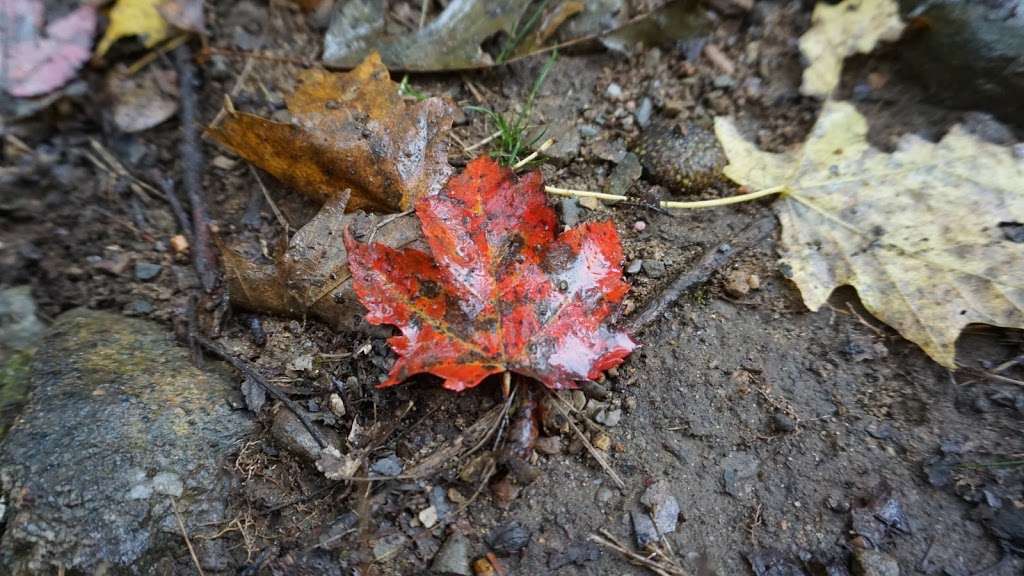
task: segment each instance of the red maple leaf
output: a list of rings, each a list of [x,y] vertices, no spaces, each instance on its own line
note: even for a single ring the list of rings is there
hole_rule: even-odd
[[[397,250],[383,245],[358,243],[346,232],[346,243],[355,292],[368,311],[367,320],[373,324],[393,324],[403,333],[388,340],[399,357],[383,387],[394,385],[417,373],[430,373],[445,379],[444,387],[457,391],[472,387],[489,375],[510,371],[533,378],[554,389],[576,387],[579,380],[597,378],[602,371],[620,364],[637,345],[627,334],[605,326],[604,321],[622,301],[629,287],[621,278],[622,251],[617,231],[611,222],[586,223],[556,236],[556,214],[548,205],[539,171],[517,177],[487,157],[474,160],[439,193],[420,198],[415,209],[433,256],[415,249]]]

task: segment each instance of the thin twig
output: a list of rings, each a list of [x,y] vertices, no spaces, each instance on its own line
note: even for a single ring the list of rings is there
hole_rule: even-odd
[[[994,373],[1000,373],[1005,371],[1014,366],[1020,364],[1024,364],[1024,354],[1021,354],[1003,363],[996,367],[991,371]]]
[[[234,113],[234,108],[230,98],[237,96],[253,69],[254,63],[254,59],[250,57],[246,61],[233,86],[229,92],[225,95],[224,104],[210,124],[211,129],[217,127],[226,115],[230,113]]]
[[[124,75],[131,76],[137,73],[143,68],[160,56],[176,48],[189,39],[189,34],[183,33],[160,46],[150,51],[146,54],[127,67]]]
[[[549,138],[544,142],[533,152],[512,166],[512,170],[517,170],[534,160],[537,156],[545,151],[555,143],[554,138]]]
[[[173,498],[169,496],[169,500],[178,525],[186,544],[193,562],[200,576],[204,576],[204,572],[198,559],[197,555],[191,542],[186,529],[182,518],[178,510],[175,502]]]
[[[195,84],[195,73],[190,46],[186,42],[174,50],[175,62],[178,69],[181,105],[180,106],[182,137],[180,145],[181,162],[183,173],[182,180],[192,211],[193,236],[192,251],[193,263],[204,290],[209,294],[213,291],[217,282],[216,262],[211,243],[208,213],[202,187],[203,160],[199,133],[198,110],[198,101]]]
[[[177,220],[182,233],[188,240],[190,244],[193,242],[193,234],[191,222],[183,207],[175,189],[173,179],[167,178],[162,184],[166,199],[172,210]]]
[[[620,489],[625,489],[626,485],[621,478],[605,459],[601,452],[594,447],[586,436],[573,421],[570,415],[566,413],[562,407],[556,404],[559,411],[565,416],[566,420],[591,455],[612,479]],[[554,395],[550,390],[546,390],[549,395]]]
[[[615,551],[622,555],[633,564],[646,568],[659,576],[686,576],[686,572],[679,566],[656,560],[638,554],[627,548],[618,541],[606,530],[602,529],[599,534],[591,534],[588,539],[600,545]]]
[[[415,210],[411,209],[398,213],[389,215],[383,218],[375,225],[368,238],[367,243],[371,243],[379,230],[392,222],[399,219],[413,214]]]
[[[684,201],[659,201],[657,206],[664,209],[697,209],[723,206],[750,201],[784,192],[785,187],[777,186],[749,193],[709,200],[682,202]],[[577,197],[590,197],[612,202],[637,201],[629,196],[545,186],[545,191],[550,194],[562,196]]]
[[[623,324],[627,331],[636,332],[658,318],[667,307],[673,303],[686,291],[707,281],[713,273],[720,269],[739,253],[758,243],[770,234],[775,227],[774,216],[766,214],[731,239],[708,251],[694,267],[676,277],[655,299],[651,301],[638,313],[628,319]]]
[[[496,131],[480,141],[470,146],[465,148],[464,151],[468,153],[478,148],[487,144],[492,141],[496,138],[501,135],[501,131]]]
[[[425,26],[429,10],[430,0],[422,0],[420,17],[418,24],[418,28],[421,29]]]
[[[290,235],[291,226],[270,195],[268,190],[262,181],[255,167],[250,164],[249,168],[259,187],[264,197],[275,216],[279,224],[283,228],[286,238]]]
[[[219,344],[200,334],[196,333],[192,336],[198,344],[218,357],[230,364],[247,378],[261,386],[273,397],[284,404],[296,417],[313,438],[321,449],[329,447],[329,445],[318,430],[307,417],[300,407],[279,389],[265,380],[250,364],[231,354]]]

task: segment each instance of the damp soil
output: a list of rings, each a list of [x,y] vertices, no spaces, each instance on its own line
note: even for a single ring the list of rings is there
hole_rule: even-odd
[[[530,534],[524,546],[499,556],[507,574],[645,574],[618,554],[587,543],[602,528],[634,547],[631,514],[648,485],[665,479],[680,506],[679,528],[666,539],[689,574],[746,575],[767,550],[805,567],[817,560],[847,565],[858,546],[857,512],[881,495],[897,501],[910,524],[875,543],[908,574],[972,574],[992,565],[991,575],[1021,574],[1024,564],[992,533],[992,513],[1023,506],[1022,466],[1002,466],[1024,454],[1024,398],[1016,385],[987,380],[970,370],[946,371],[863,310],[852,290],[840,290],[822,310],[811,313],[777,267],[774,235],[743,254],[635,336],[643,346],[601,383],[608,409],[621,408],[621,420],[603,428],[611,440],[605,457],[626,485],[620,490],[570,431],[562,435],[558,453],[534,456],[537,480],[512,488],[462,479],[467,461],[450,461],[427,478],[351,483],[332,482],[274,438],[270,424],[281,407],[269,402],[255,415],[263,426],[234,453],[231,521],[196,536],[226,539],[234,569],[259,566],[258,573],[414,574],[427,572],[434,554],[454,530],[467,534],[471,560],[495,549],[492,531],[516,522]],[[163,200],[139,191],[89,160],[98,141],[138,177],[155,184],[179,178],[177,120],[135,136],[118,133],[109,120],[100,70],[84,75],[96,91],[64,102],[8,129],[28,150],[6,143],[6,161],[22,194],[5,193],[0,212],[0,287],[29,284],[44,316],[51,318],[78,305],[151,318],[182,334],[198,282],[187,257],[172,248],[175,220]],[[551,127],[567,124],[580,134],[579,147],[539,165],[548,181],[564,188],[604,190],[623,150],[631,149],[642,131],[635,112],[651,100],[654,121],[707,123],[716,115],[733,115],[759,146],[778,151],[802,141],[820,105],[798,95],[800,62],[795,40],[809,24],[809,9],[800,2],[758,2],[751,13],[717,19],[705,38],[629,56],[602,52],[561,54],[536,100],[534,122]],[[393,361],[382,331],[336,332],[317,322],[230,310],[221,322],[221,344],[251,362],[323,424],[349,440],[383,422],[396,428],[367,459],[371,465],[392,455],[408,467],[454,437],[503,400],[498,379],[454,396],[426,377],[386,390],[376,389]],[[296,67],[317,54],[321,30],[289,4],[241,2],[211,4],[210,43],[227,51],[202,63],[201,119],[212,121],[229,92],[238,108],[273,116],[294,84]],[[613,219],[622,235],[627,262],[643,261],[627,279],[634,285],[626,308],[639,308],[702,255],[770,211],[769,202],[669,214],[638,205],[575,207],[556,202],[564,218]],[[293,229],[313,216],[318,208],[208,142],[203,180],[219,236],[272,254],[282,239],[282,225],[265,199],[264,190]],[[928,106],[883,57],[858,59],[848,70],[843,85],[872,123],[872,139],[883,148],[907,131],[936,137],[967,112]],[[545,59],[535,58],[485,71],[410,77],[416,89],[471,105],[510,110],[523,105]],[[974,326],[960,339],[958,361],[963,367],[991,367],[1022,353],[1022,333]],[[492,131],[481,114],[469,114],[455,129],[459,141],[472,146]],[[646,174],[627,190],[646,201],[679,197]],[[445,502],[454,516],[432,528],[423,527],[420,511]],[[735,191],[721,181],[686,198],[710,198]],[[713,45],[735,66],[731,72],[703,54]],[[336,417],[328,407],[331,393],[339,393],[347,413]],[[458,167],[469,159],[453,141],[451,162]],[[744,294],[732,284],[754,277],[758,286]],[[161,266],[153,278],[136,268],[139,262]],[[177,567],[187,574],[191,563],[183,545]],[[240,386],[236,409],[246,409]],[[160,57],[153,66],[173,67]]]

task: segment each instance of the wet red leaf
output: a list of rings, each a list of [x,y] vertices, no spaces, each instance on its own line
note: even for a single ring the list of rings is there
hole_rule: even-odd
[[[361,244],[345,233],[355,293],[368,311],[367,320],[374,324],[393,324],[403,332],[389,341],[399,357],[383,387],[397,384],[416,373],[430,373],[445,379],[444,387],[457,391],[472,387],[488,376],[509,370],[535,379],[552,388],[574,388],[579,380],[596,378],[604,370],[618,365],[637,346],[629,336],[604,324],[628,291],[621,269],[622,251],[618,235],[612,222],[586,223],[556,236],[557,217],[547,203],[539,171],[517,177],[487,157],[475,159],[439,193],[419,198],[415,209],[432,255],[415,249],[400,250],[377,244]]]

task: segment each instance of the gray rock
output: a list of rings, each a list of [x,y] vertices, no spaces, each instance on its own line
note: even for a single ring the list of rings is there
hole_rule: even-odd
[[[878,550],[863,549],[859,549],[855,551],[853,559],[853,572],[854,576],[899,576],[900,572],[900,568],[896,560],[890,556]]]
[[[773,416],[773,425],[776,430],[783,433],[793,432],[796,428],[796,423],[788,416],[782,412],[776,412]]]
[[[43,333],[45,328],[36,315],[36,305],[28,286],[0,290],[0,438],[1,440],[27,400],[29,389],[28,383],[31,360],[36,346]]]
[[[28,285],[0,290],[0,355],[7,351],[23,351],[32,349],[41,337],[46,328],[37,317],[36,304]]]
[[[582,137],[588,139],[592,138],[596,136],[600,133],[600,128],[593,124],[584,124],[579,127],[579,132]]]
[[[641,498],[641,503],[648,507],[655,526],[660,534],[665,535],[676,531],[680,509],[677,499],[671,492],[671,485],[665,481],[660,481],[650,485]]]
[[[379,562],[392,558],[396,555],[405,547],[408,542],[408,538],[400,532],[395,532],[384,536],[380,538],[374,543],[373,550],[374,559]]]
[[[396,476],[402,473],[403,467],[402,461],[396,455],[392,454],[374,462],[371,466],[372,471],[382,476]]]
[[[644,97],[641,101],[635,113],[636,124],[642,128],[646,128],[650,123],[653,110],[653,105],[652,100],[648,97]]]
[[[658,279],[664,277],[666,270],[664,263],[658,260],[644,260],[642,264],[642,269],[647,276],[653,279]]]
[[[566,121],[548,125],[541,137],[541,141],[546,140],[550,138],[554,139],[554,142],[543,154],[548,157],[564,163],[572,160],[578,156],[581,144],[581,140],[579,131],[573,123]]]
[[[639,159],[634,153],[627,153],[615,167],[609,177],[605,187],[605,192],[611,194],[622,195],[626,195],[630,187],[641,177],[643,169]]]
[[[722,460],[723,478],[726,492],[735,497],[746,497],[752,492],[753,484],[752,480],[756,477],[759,467],[759,462],[754,455],[745,453],[735,453]]]
[[[222,473],[222,460],[254,426],[244,413],[230,411],[224,398],[236,387],[232,379],[212,370],[203,371],[192,365],[189,350],[179,347],[159,324],[78,308],[59,317],[41,346],[31,369],[32,398],[0,449],[0,481],[9,506],[7,527],[0,541],[0,563],[15,573],[42,573],[59,564],[76,573],[117,572],[187,555],[171,506],[173,497],[190,533],[224,521],[228,486]],[[201,559],[211,557],[210,542],[199,538],[193,542]]]
[[[616,427],[620,423],[622,415],[621,409],[616,408],[612,409],[605,409],[600,411],[595,418],[598,423],[608,427]]]
[[[637,274],[642,270],[643,260],[639,259],[634,259],[628,263],[626,269],[626,273],[633,275]]]
[[[641,550],[646,548],[650,545],[658,542],[660,538],[656,527],[653,520],[645,511],[638,509],[634,509],[630,513],[637,545]]]
[[[134,275],[137,280],[144,281],[148,281],[157,277],[163,269],[159,264],[155,264],[147,262],[136,262],[134,268]]]
[[[155,308],[152,302],[145,298],[136,298],[124,307],[123,312],[125,315],[132,316],[144,316],[153,312]]]
[[[469,540],[460,532],[454,532],[444,543],[434,558],[431,564],[431,571],[436,574],[464,576],[472,576],[472,571],[470,566],[469,549]]]
[[[620,101],[623,97],[623,90],[621,86],[617,83],[612,82],[606,89],[605,96],[609,99],[615,101]]]
[[[311,461],[315,461],[320,457],[322,449],[297,416],[291,411],[283,407],[275,415],[271,430],[272,436],[280,443],[282,448]],[[327,443],[331,446],[340,446],[340,441],[335,431],[313,424]]]
[[[576,226],[580,220],[580,207],[576,198],[567,198],[560,198],[562,221],[565,226],[571,228]]]

